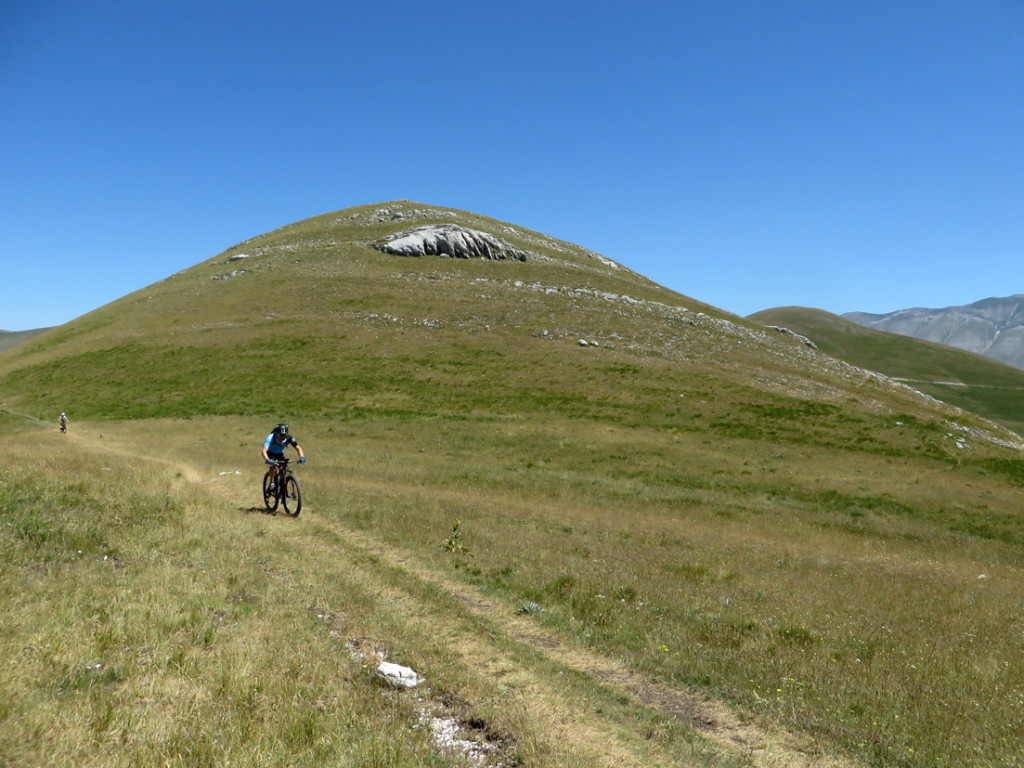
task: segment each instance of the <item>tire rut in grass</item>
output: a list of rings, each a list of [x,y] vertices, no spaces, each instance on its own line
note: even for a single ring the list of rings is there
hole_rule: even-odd
[[[551,730],[536,736],[542,754],[557,751],[569,758],[569,763],[621,768],[675,765],[675,761],[663,759],[638,759],[634,750],[583,714],[583,707],[552,685],[552,678],[509,652],[501,628],[480,615],[460,608],[462,600],[402,561],[396,552],[365,535],[323,520],[307,528],[303,547],[317,553],[316,560],[328,558],[360,584],[360,588],[377,596],[382,606],[401,615],[406,623],[460,657],[463,667],[488,680],[500,677],[505,688],[513,693],[502,696],[512,705],[533,712],[536,720],[548,724]],[[465,721],[486,733],[485,720],[474,715],[471,703],[459,704]],[[442,707],[451,705],[449,698],[463,699],[461,694],[446,690],[427,693]],[[515,740],[499,729],[495,735],[510,744]],[[381,643],[362,637],[361,645]],[[427,688],[431,685],[430,670],[426,670]]]
[[[669,718],[692,728],[726,752],[755,766],[790,766],[794,768],[854,768],[861,764],[851,759],[828,755],[808,738],[779,727],[757,723],[736,713],[722,703],[693,691],[680,690],[631,670],[614,660],[568,642],[527,616],[516,615],[508,608],[481,595],[462,583],[425,565],[408,553],[390,546],[366,532],[351,530],[334,521],[318,520],[355,551],[375,555],[388,565],[431,587],[459,604],[466,613],[486,622],[492,632],[500,632],[511,641],[524,644],[551,661],[586,675]],[[429,620],[436,620],[437,613],[431,613]]]

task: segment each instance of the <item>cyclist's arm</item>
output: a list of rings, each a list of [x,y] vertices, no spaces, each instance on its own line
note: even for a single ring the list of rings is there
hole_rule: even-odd
[[[299,443],[295,441],[294,446],[298,453],[300,458],[305,458],[304,453]]]

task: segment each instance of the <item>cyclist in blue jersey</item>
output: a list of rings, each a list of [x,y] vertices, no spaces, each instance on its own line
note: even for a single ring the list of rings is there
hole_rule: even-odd
[[[279,423],[267,437],[262,450],[263,457],[268,464],[272,465],[270,470],[271,478],[271,489],[276,479],[277,467],[275,461],[284,457],[284,449],[289,445],[293,446],[299,454],[299,463],[305,463],[305,456],[302,448],[294,437],[289,434],[288,424]]]

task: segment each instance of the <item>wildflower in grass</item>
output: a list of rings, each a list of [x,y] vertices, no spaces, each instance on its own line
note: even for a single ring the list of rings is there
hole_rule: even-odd
[[[471,557],[475,556],[464,543],[462,538],[461,523],[457,518],[451,534],[442,542],[441,547],[446,550],[453,553],[466,555]]]

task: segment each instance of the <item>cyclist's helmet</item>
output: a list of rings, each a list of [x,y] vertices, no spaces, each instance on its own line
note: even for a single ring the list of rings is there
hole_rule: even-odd
[[[275,427],[275,431],[279,437],[283,438],[288,436],[289,431],[287,423],[280,423]]]

